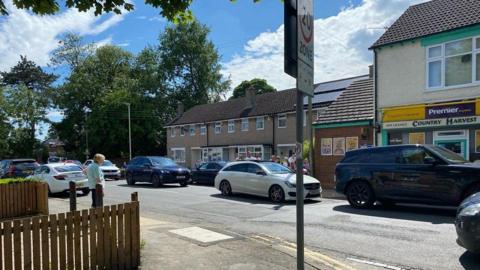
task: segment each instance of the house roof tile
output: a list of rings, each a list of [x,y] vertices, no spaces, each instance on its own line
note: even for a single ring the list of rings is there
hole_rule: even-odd
[[[376,42],[372,45],[371,49],[385,45],[417,38],[439,33],[477,24],[480,24],[480,1],[476,0],[435,0],[424,3],[410,6]]]

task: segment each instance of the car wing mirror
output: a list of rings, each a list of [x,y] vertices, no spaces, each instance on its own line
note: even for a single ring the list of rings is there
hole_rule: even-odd
[[[434,166],[438,164],[437,160],[431,157],[428,157],[424,158],[424,164],[426,164]]]

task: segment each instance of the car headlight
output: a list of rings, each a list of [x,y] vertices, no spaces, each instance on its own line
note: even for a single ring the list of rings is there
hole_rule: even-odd
[[[460,211],[459,215],[462,216],[474,216],[480,213],[480,205],[476,204],[477,205],[472,205],[467,207]]]
[[[297,185],[290,183],[292,182],[286,181],[285,180],[285,185],[290,188],[295,188],[296,186]]]

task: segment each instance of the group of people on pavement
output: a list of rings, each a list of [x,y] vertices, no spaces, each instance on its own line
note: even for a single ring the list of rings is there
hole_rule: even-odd
[[[296,171],[297,164],[296,163],[297,159],[296,154],[292,154],[290,157],[286,158],[281,158],[280,156],[272,155],[270,161],[278,163],[284,165],[284,166],[289,168],[293,171]],[[303,162],[303,168],[304,174],[309,174],[310,172],[310,165],[308,159],[304,159]]]

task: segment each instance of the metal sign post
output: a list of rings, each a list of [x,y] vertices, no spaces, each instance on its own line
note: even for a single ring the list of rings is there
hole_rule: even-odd
[[[284,14],[285,24],[285,49],[284,60],[285,72],[293,77],[297,78],[296,127],[296,211],[297,237],[297,269],[304,270],[304,191],[303,168],[303,128],[304,106],[303,99],[304,95],[314,96],[313,82],[314,60],[314,29],[313,0],[285,0]]]

